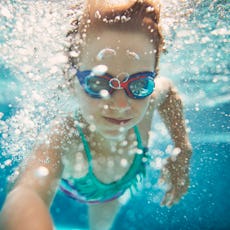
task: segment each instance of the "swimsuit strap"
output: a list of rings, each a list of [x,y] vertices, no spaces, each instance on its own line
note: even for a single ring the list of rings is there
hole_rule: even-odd
[[[137,126],[134,126],[134,131],[137,139],[138,145],[137,147],[142,149],[143,148],[141,136],[139,130]]]
[[[134,131],[137,139],[138,145],[136,146],[140,149],[142,149],[142,153],[146,155],[149,150],[148,147],[143,146],[142,141],[142,140],[139,130],[137,126],[134,126]]]
[[[78,125],[77,124],[77,129],[79,133],[83,143],[84,149],[88,160],[89,166],[90,171],[92,168],[92,158],[90,148],[88,143],[83,132],[82,128]]]

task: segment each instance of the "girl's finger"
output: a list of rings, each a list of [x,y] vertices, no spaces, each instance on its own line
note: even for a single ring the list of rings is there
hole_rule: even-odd
[[[168,206],[169,202],[170,204],[172,199],[173,199],[174,195],[174,190],[172,187],[171,189],[167,191],[161,203],[162,206]]]
[[[169,195],[168,199],[166,203],[166,206],[170,208],[174,203],[175,201],[175,190],[173,190]]]

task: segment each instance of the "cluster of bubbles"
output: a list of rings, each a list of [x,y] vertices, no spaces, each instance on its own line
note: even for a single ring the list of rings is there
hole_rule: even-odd
[[[66,34],[70,28],[70,22],[72,18],[67,16],[71,6],[76,1],[45,1],[41,0],[35,1],[23,0],[9,1],[0,4],[0,28],[1,32],[0,37],[0,64],[11,71],[11,75],[15,75],[16,91],[6,94],[5,102],[11,101],[15,102],[13,114],[8,120],[0,120],[0,129],[1,137],[2,155],[7,156],[11,156],[20,160],[29,155],[35,143],[38,139],[40,131],[48,129],[50,121],[56,117],[61,116],[65,116],[68,112],[72,112],[77,106],[69,89],[68,83],[64,77],[64,73],[68,68],[67,61],[67,57],[64,52],[64,47],[68,46],[68,42],[66,38]],[[10,165],[7,159],[4,165]],[[4,83],[1,88],[4,94]],[[0,114],[3,119],[4,114]],[[6,86],[9,82],[5,81]],[[77,10],[75,13],[80,14]]]
[[[228,85],[229,77],[229,50],[228,46],[229,40],[229,5],[224,1],[215,0],[215,1],[208,0],[197,2],[193,1],[194,6],[190,8],[192,11],[187,22],[183,20],[181,24],[174,30],[170,30],[172,35],[167,44],[168,54],[162,57],[161,73],[171,78],[176,84],[183,94],[183,98],[186,104],[193,107],[194,111],[199,111],[200,107],[199,105],[201,101],[204,108],[206,106],[213,107],[229,101],[229,89]],[[167,21],[169,18],[165,17]],[[186,1],[191,3],[192,1]],[[167,25],[169,23],[163,23]]]
[[[1,63],[10,68],[20,84],[20,94],[16,95],[17,109],[14,116],[5,121],[0,120],[0,129],[2,136],[3,155],[27,156],[36,141],[41,130],[48,129],[49,122],[56,116],[61,116],[75,109],[77,105],[68,89],[68,84],[63,76],[63,70],[68,68],[66,56],[63,51],[69,44],[65,37],[70,28],[71,21],[82,14],[81,7],[85,0],[77,0],[78,8],[71,8],[71,5],[76,5],[76,1],[72,0],[49,1],[39,0],[35,1],[23,0],[7,0],[0,4],[0,43]],[[227,13],[228,6],[224,6],[220,1],[212,1],[190,0],[186,1],[172,0],[161,0],[161,8],[162,14],[161,23],[164,33],[167,37],[166,42],[169,53],[163,61],[162,73],[172,78],[189,94],[184,96],[188,103],[192,102],[189,98],[193,93],[193,99],[197,101],[204,99],[210,104],[221,102],[229,100],[227,93],[229,89],[227,84],[229,71],[227,67],[227,36],[229,36],[229,26],[226,22],[228,18]],[[159,170],[164,163],[159,157],[151,166]],[[38,175],[47,175],[45,168],[38,168]],[[167,152],[176,157],[181,150],[177,149]],[[97,74],[106,70],[104,66],[93,70]],[[211,92],[215,96],[215,102],[206,97]],[[114,50],[107,50],[107,55],[114,55]],[[201,85],[207,86],[207,82],[211,82],[206,89],[200,89]],[[199,103],[194,104],[195,110],[199,112]],[[161,126],[159,131],[164,136],[166,132]],[[11,165],[12,161],[6,159],[5,166]],[[98,54],[98,59],[103,58],[103,52]],[[107,98],[108,92],[104,91],[102,95]],[[71,55],[77,57],[78,53],[73,51]],[[100,11],[95,16],[100,17]],[[201,11],[195,10],[198,6]],[[150,141],[155,140],[153,135]],[[4,116],[0,113],[0,119]],[[136,58],[135,54],[129,53]],[[153,10],[148,7],[148,11]],[[218,88],[217,92],[212,92]],[[121,20],[129,20],[124,18]]]

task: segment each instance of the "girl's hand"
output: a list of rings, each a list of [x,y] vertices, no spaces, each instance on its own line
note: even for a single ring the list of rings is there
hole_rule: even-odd
[[[182,196],[187,192],[189,185],[189,160],[191,151],[185,151],[187,152],[182,152],[176,157],[178,158],[171,158],[171,157],[167,159],[167,163],[164,166],[161,172],[161,176],[159,180],[159,184],[163,184],[166,185],[166,192],[161,204],[162,206],[166,206],[170,208],[174,204],[178,203]]]

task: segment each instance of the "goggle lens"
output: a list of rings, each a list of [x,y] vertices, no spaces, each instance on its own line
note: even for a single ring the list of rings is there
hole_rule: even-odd
[[[92,77],[87,77],[86,80],[86,86],[88,90],[86,91],[93,91],[95,93],[99,93],[103,90],[108,90],[110,89],[109,82],[107,79],[99,77],[94,76]]]
[[[130,83],[129,88],[130,91],[134,97],[135,98],[144,98],[150,95],[153,91],[155,87],[154,80],[152,78],[148,77],[144,78],[141,78],[137,80],[133,81]]]

